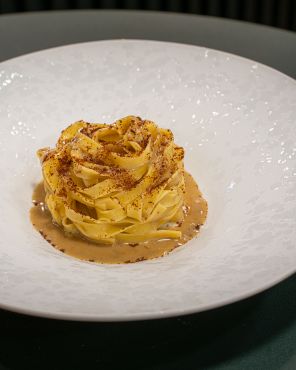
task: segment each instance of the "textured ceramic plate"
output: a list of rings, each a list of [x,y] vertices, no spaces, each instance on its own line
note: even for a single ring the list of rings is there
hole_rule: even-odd
[[[0,306],[16,311],[50,317],[83,320],[127,320],[164,317],[200,311],[230,303],[264,290],[296,271],[296,264],[296,141],[296,86],[295,81],[276,71],[255,62],[213,50],[185,45],[144,41],[105,41],[67,46],[44,51],[11,60],[0,64],[0,121],[1,203],[0,226],[1,230],[0,253]],[[78,119],[99,122],[110,122],[129,113],[155,120],[159,125],[173,130],[176,142],[186,148],[186,168],[196,178],[210,206],[207,223],[198,237],[164,258],[127,265],[98,265],[73,259],[52,248],[31,226],[28,215],[33,187],[42,177],[35,153],[37,148],[54,144],[62,128]]]

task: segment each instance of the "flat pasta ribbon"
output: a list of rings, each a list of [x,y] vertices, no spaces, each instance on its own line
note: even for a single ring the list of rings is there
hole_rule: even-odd
[[[171,131],[160,128],[153,122],[133,116],[127,116],[110,125],[104,124],[92,124],[82,121],[75,122],[63,131],[54,149],[46,148],[38,150],[37,154],[41,161],[46,195],[45,201],[55,223],[65,230],[66,234],[75,236],[79,235],[99,243],[113,243],[117,241],[129,243],[141,242],[153,239],[163,239],[180,238],[181,232],[171,226],[183,222],[184,194],[185,190],[183,158],[185,150],[175,144]]]

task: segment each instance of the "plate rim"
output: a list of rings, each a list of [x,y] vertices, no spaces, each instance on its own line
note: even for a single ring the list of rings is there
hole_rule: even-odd
[[[91,322],[118,322],[141,321],[179,317],[187,315],[195,314],[220,308],[221,307],[226,307],[257,295],[273,287],[279,283],[296,274],[294,270],[277,279],[255,290],[249,291],[248,290],[239,296],[219,301],[219,303],[207,304],[202,305],[198,309],[191,307],[187,309],[175,310],[173,309],[169,311],[153,313],[149,312],[138,314],[127,314],[123,316],[113,315],[102,315],[98,316],[93,314],[86,314],[80,315],[71,313],[61,312],[52,313],[52,312],[42,310],[27,309],[23,309],[13,305],[7,305],[0,303],[0,309],[2,309],[19,314],[42,318],[72,321]]]
[[[126,38],[111,38],[113,39],[95,40],[83,42],[71,43],[42,49],[28,53],[22,54],[18,56],[10,58],[0,62],[0,67],[6,63],[12,61],[22,58],[31,56],[48,51],[76,46],[91,44],[99,43],[120,42],[133,42],[150,43],[167,44],[171,45],[197,48],[212,51],[236,58],[241,60],[255,63],[259,66],[263,66],[263,67],[280,74],[287,78],[292,82],[296,84],[296,79],[284,73],[277,69],[255,60],[232,53],[213,48],[198,45],[194,44],[177,42],[157,40],[148,39]]]

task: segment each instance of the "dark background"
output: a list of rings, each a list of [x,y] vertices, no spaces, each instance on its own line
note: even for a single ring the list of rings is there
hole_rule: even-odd
[[[240,302],[202,313],[167,319],[137,322],[105,323],[68,322],[21,315],[0,309],[0,370],[76,370],[86,369],[115,370],[195,370],[199,369],[224,370],[296,370],[295,344],[296,340],[296,274],[263,293]],[[201,45],[238,54],[269,65],[295,78],[296,34],[232,22],[177,16],[166,17],[166,25],[162,24],[162,16],[137,13],[136,17],[119,12],[112,16],[107,12],[64,12],[49,15],[36,13],[26,17],[0,17],[0,61],[30,52],[60,45],[106,38],[131,37],[158,39],[165,41],[175,41]],[[174,11],[186,13],[203,14],[250,21],[295,30],[296,0],[140,0],[83,0],[0,0],[0,13],[63,9],[111,8]]]
[[[177,12],[215,16],[235,19],[249,21],[282,28],[290,30],[296,30],[296,0],[0,0],[0,13],[50,10],[73,9],[127,9],[150,10],[156,10]]]

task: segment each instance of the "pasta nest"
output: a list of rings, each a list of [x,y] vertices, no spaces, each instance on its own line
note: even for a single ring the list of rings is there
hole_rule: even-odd
[[[112,243],[116,242],[133,243],[156,239],[179,238],[182,234],[175,226],[183,221],[184,198],[185,186],[184,182],[183,149],[175,144],[172,132],[158,127],[154,122],[131,116],[118,120],[112,124],[92,124],[82,121],[75,122],[62,132],[54,149],[46,148],[38,150],[37,154],[41,162],[46,195],[45,202],[54,222],[72,236],[79,235],[98,243]]]

